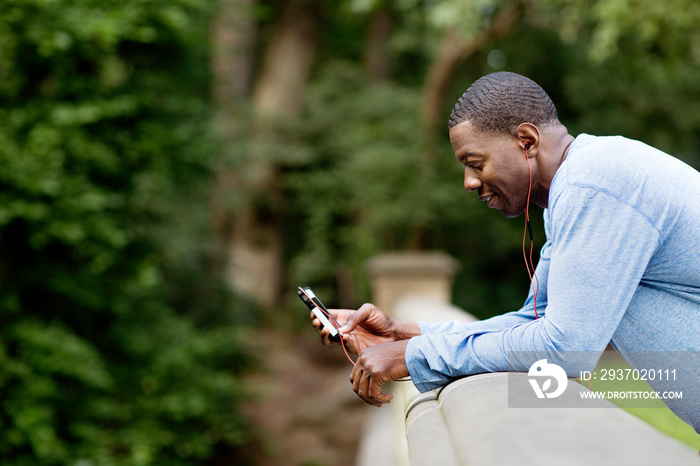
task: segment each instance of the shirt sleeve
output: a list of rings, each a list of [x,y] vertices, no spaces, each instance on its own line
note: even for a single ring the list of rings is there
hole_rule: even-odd
[[[590,370],[611,339],[634,294],[651,257],[659,245],[660,234],[651,221],[632,206],[603,191],[584,186],[570,185],[562,191],[553,209],[549,212],[551,235],[536,269],[543,300],[538,293],[538,311],[541,317],[535,320],[524,318],[531,303],[532,293],[517,316],[505,314],[501,319],[494,318],[495,323],[516,322],[503,328],[488,324],[492,318],[477,326],[469,323],[462,332],[422,335],[411,339],[406,350],[406,363],[415,385],[422,392],[442,386],[457,378],[470,374],[514,370],[526,371],[532,361],[515,357],[509,361],[508,352],[534,352],[551,355],[555,362],[557,352],[586,351],[591,355],[586,367],[579,367],[575,370]]]

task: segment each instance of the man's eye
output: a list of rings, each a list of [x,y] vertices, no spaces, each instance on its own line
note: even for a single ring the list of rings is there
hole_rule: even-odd
[[[468,162],[466,165],[471,168],[477,169],[480,168],[481,164],[480,162]]]

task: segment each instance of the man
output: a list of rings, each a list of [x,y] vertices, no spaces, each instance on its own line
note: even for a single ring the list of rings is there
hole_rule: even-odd
[[[345,344],[360,357],[351,375],[354,390],[368,403],[379,406],[391,400],[391,394],[381,393],[382,383],[410,375],[419,391],[437,388],[465,375],[509,370],[508,352],[535,351],[548,354],[582,351],[589,356],[579,370],[591,370],[609,342],[635,367],[643,366],[641,351],[669,352],[686,351],[700,352],[700,173],[680,161],[642,143],[619,137],[571,136],[558,119],[553,102],[535,82],[514,73],[502,72],[483,76],[468,89],[455,105],[449,123],[449,133],[457,160],[465,166],[464,187],[509,218],[522,214],[530,201],[544,208],[546,239],[536,271],[539,284],[535,298],[532,289],[521,310],[472,324],[398,322],[368,303],[357,311],[333,310],[340,324]],[[700,405],[691,401],[671,408],[700,433]],[[693,388],[700,380],[696,364],[690,370]],[[531,361],[521,360],[515,366],[526,371]],[[667,387],[662,381],[651,386],[658,391]],[[330,344],[325,328],[320,334],[325,344]]]

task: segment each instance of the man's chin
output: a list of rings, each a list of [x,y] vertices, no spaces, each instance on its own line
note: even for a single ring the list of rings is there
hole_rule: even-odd
[[[519,216],[525,211],[525,207],[518,209],[509,209],[506,207],[502,208],[504,209],[499,209],[502,215],[507,218],[515,218]]]

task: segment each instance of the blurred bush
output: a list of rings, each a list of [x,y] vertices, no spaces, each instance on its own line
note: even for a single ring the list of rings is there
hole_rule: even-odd
[[[178,0],[162,4],[139,0],[104,3],[85,0],[4,0],[0,17],[0,286],[0,462],[5,465],[52,464],[109,465],[192,464],[244,443],[246,423],[237,407],[243,393],[235,377],[246,365],[229,296],[217,271],[207,266],[211,250],[206,209],[214,140],[207,135],[210,116],[207,65],[208,1]]]

